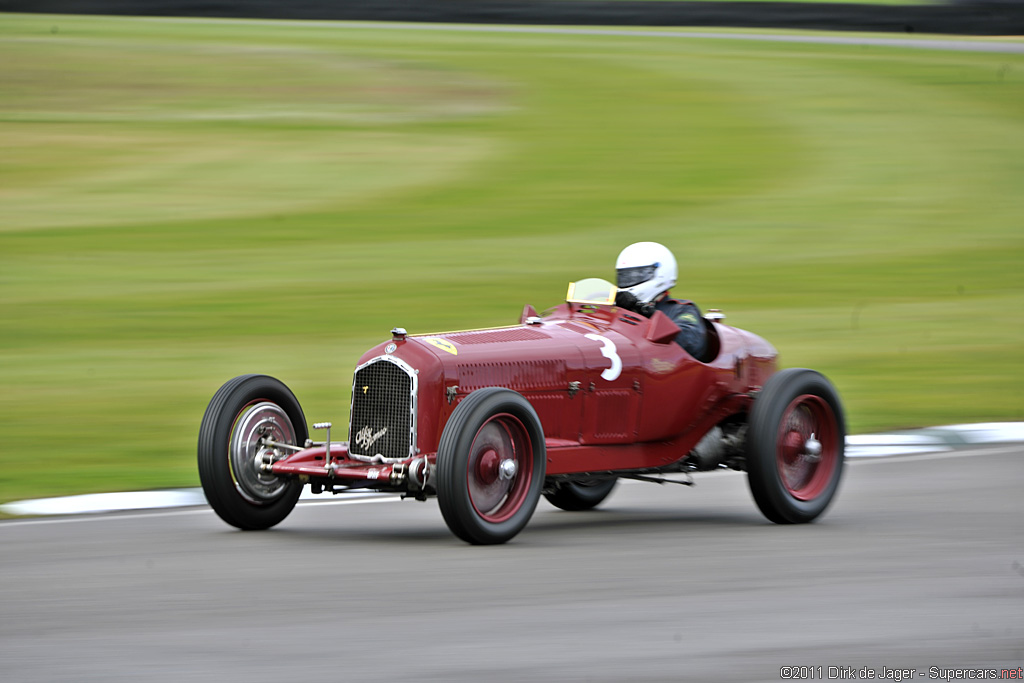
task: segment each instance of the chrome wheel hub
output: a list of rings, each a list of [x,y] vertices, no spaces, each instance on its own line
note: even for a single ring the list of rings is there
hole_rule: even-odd
[[[498,472],[500,480],[512,480],[516,475],[518,470],[518,466],[515,460],[511,459],[506,459],[501,461]]]
[[[273,475],[264,468],[281,457],[277,450],[264,445],[263,439],[295,445],[296,440],[295,431],[290,419],[280,406],[269,402],[261,402],[249,406],[240,413],[234,425],[230,436],[229,453],[236,488],[243,497],[257,504],[271,502],[282,494],[289,483]]]
[[[812,433],[805,443],[803,458],[809,462],[817,462],[820,460],[823,449],[821,442],[817,440],[815,434]]]

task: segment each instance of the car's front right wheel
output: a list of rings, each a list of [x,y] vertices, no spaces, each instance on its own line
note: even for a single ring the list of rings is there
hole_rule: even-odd
[[[521,394],[505,388],[489,387],[472,392],[457,405],[442,432],[437,455],[437,496],[440,509],[450,530],[463,540],[473,544],[495,544],[507,542],[523,529],[532,515],[541,495],[546,467],[545,442],[540,422],[533,408]]]

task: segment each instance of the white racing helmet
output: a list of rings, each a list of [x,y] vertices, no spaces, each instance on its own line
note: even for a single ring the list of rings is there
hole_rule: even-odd
[[[675,285],[677,276],[677,263],[671,251],[663,245],[653,242],[637,242],[623,249],[616,260],[617,286],[620,291],[630,292],[642,303],[651,302]]]

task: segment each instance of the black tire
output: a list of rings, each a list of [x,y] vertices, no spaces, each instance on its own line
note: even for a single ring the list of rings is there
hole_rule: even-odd
[[[617,482],[616,477],[611,479],[592,481],[566,482],[559,483],[553,492],[543,494],[545,498],[555,507],[568,511],[577,511],[590,510],[604,501],[614,488]]]
[[[810,522],[822,514],[831,502],[839,486],[844,463],[845,424],[842,406],[836,390],[824,376],[809,369],[786,369],[771,377],[754,403],[750,416],[747,440],[747,467],[750,490],[759,509],[772,522],[783,524]]]
[[[442,433],[437,456],[437,495],[440,509],[450,530],[462,540],[476,545],[504,543],[518,534],[529,521],[540,498],[546,469],[546,448],[541,424],[533,408],[522,395],[505,388],[489,387],[472,392],[456,406]]]
[[[242,530],[267,529],[281,522],[294,508],[303,487],[297,480],[287,480],[260,472],[255,462],[259,448],[260,429],[268,430],[275,440],[294,445],[302,445],[307,437],[306,420],[297,399],[285,385],[274,378],[262,375],[244,375],[228,381],[214,395],[204,414],[198,438],[198,467],[203,490],[210,505],[225,522]]]

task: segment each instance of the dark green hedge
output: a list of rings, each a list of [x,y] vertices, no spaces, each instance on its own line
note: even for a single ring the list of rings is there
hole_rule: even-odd
[[[880,5],[778,2],[717,2],[593,0],[0,0],[0,12],[14,12],[288,19],[322,19],[521,24],[780,28],[991,35],[1024,34],[1024,0],[956,0],[933,5]]]

